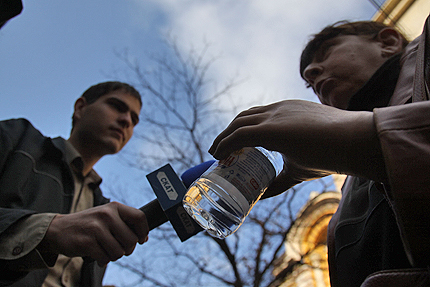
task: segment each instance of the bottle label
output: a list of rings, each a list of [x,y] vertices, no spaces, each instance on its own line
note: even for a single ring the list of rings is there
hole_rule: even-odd
[[[275,169],[267,157],[258,150],[254,148],[245,148],[233,153],[226,159],[219,161],[219,164],[212,170],[207,172],[213,173],[225,179],[238,189],[243,195],[251,206],[258,200],[260,196],[275,177],[276,173]]]

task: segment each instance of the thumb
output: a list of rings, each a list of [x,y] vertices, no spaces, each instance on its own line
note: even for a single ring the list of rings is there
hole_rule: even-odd
[[[262,196],[262,199],[268,198],[279,195],[280,194],[286,191],[292,187],[302,182],[303,181],[297,180],[296,180],[290,177],[284,169],[275,179],[270,185]]]

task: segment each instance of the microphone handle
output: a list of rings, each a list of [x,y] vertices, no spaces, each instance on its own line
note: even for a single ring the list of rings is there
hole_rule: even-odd
[[[154,199],[154,200],[143,206],[139,209],[145,213],[149,228],[149,230],[151,230],[163,224],[168,221],[168,219],[161,206],[158,200],[159,199]]]

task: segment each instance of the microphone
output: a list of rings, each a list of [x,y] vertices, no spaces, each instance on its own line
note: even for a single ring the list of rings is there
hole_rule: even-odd
[[[213,164],[214,160],[210,160],[189,169],[182,174],[180,179],[172,168],[170,163],[152,172],[146,176],[157,198],[139,209],[145,213],[150,231],[168,221],[170,221],[178,236],[182,242],[193,236],[203,230],[189,215],[184,208],[182,204],[183,197],[186,193],[189,186],[197,179]]]
[[[187,190],[194,182],[197,179],[216,161],[214,160],[209,160],[187,170],[181,175],[182,183],[186,186]]]

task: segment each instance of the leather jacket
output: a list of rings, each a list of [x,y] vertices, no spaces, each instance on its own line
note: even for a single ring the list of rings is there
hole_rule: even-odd
[[[25,119],[15,119],[0,122],[0,234],[19,219],[31,214],[40,213],[69,213],[73,198],[74,183],[71,169],[65,160],[64,148],[65,140],[60,138],[52,139],[44,136]],[[11,286],[40,286],[47,274],[48,269],[40,269],[28,272],[21,272],[9,269],[11,261],[2,259],[0,263],[0,286],[15,283]],[[104,269],[98,267],[95,262],[85,262],[82,271],[82,286],[101,286]],[[99,205],[107,203],[107,199],[103,197],[100,189],[96,187],[94,191],[94,205]]]
[[[342,189],[342,197],[338,210],[332,218],[328,230],[328,240],[330,275],[332,286],[430,286],[430,274],[428,270],[430,263],[430,216],[428,209],[430,198],[430,104],[428,90],[429,75],[424,66],[429,62],[430,21],[428,17],[423,34],[407,46],[400,59],[400,73],[387,107],[380,107],[373,109],[375,123],[380,140],[389,181],[384,185],[367,180],[349,176]],[[368,278],[362,278],[368,269]],[[359,271],[363,274],[354,278]],[[339,263],[342,259],[346,264]]]

